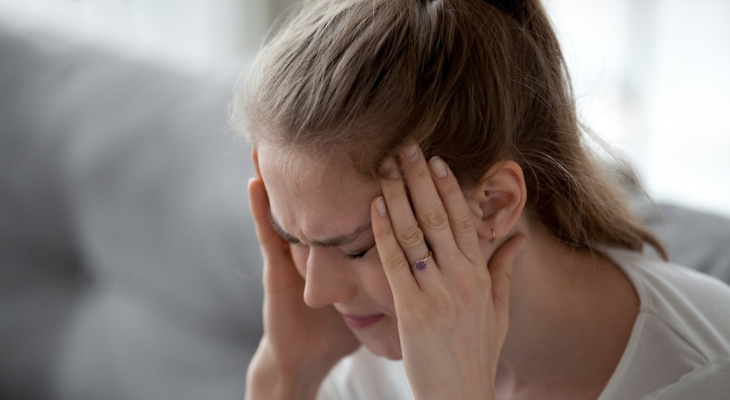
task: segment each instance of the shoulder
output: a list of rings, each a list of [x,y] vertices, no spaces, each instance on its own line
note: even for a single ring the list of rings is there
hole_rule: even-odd
[[[663,325],[704,355],[708,362],[730,360],[730,287],[718,279],[687,268],[644,256],[635,252],[611,250],[610,255],[632,282],[638,293],[641,303],[641,313],[651,317]]]
[[[715,277],[696,271],[690,268],[669,263],[659,259],[645,256],[638,252],[614,249],[609,249],[607,253],[629,277],[633,283],[640,283],[653,293],[660,293],[667,296],[666,289],[680,290],[679,294],[685,299],[702,302],[706,300],[721,299],[727,299],[730,294],[730,287]],[[637,279],[641,282],[633,282]],[[668,298],[666,300],[674,300]]]
[[[619,364],[600,399],[605,400],[634,398],[649,399],[678,399],[683,397],[664,397],[674,393],[689,393],[707,383],[707,387],[720,387],[730,381],[730,287],[716,279],[690,269],[643,256],[639,253],[613,249],[603,250],[627,276],[637,291],[641,305],[629,342]],[[688,398],[704,398],[701,396],[689,396]]]
[[[679,400],[692,399],[715,400],[726,400],[730,391],[730,361],[711,363],[707,366],[687,374],[675,383],[660,389],[641,399],[642,400]]]

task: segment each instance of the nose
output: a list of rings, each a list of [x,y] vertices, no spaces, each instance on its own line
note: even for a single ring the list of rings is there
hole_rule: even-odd
[[[307,305],[313,308],[318,309],[326,306],[332,304],[345,302],[354,296],[356,292],[356,288],[352,281],[351,273],[340,257],[333,253],[332,249],[316,247],[311,247],[308,255],[305,281],[304,300]]]

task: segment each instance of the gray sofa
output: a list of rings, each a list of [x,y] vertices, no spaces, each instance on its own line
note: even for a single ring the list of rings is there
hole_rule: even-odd
[[[260,310],[262,299],[259,252],[247,207],[247,179],[253,175],[247,146],[234,142],[225,116],[236,76],[197,78],[65,42],[48,35],[0,28],[0,399],[239,399],[243,396],[245,369],[261,334]]]
[[[235,76],[194,78],[146,63],[71,44],[49,35],[0,27],[0,399],[211,399],[242,399],[246,366],[261,336],[261,260],[247,206],[246,183],[252,172],[247,144],[234,141],[226,120],[227,105],[233,91]],[[713,274],[730,283],[730,220],[663,204],[656,209],[637,199],[637,211],[668,244],[673,261]]]

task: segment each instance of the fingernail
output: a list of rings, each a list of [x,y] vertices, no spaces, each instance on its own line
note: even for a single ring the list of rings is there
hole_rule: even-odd
[[[407,147],[403,150],[405,156],[411,161],[416,161],[418,158],[418,145],[414,144]]]
[[[442,178],[446,177],[447,173],[446,167],[444,162],[439,156],[433,156],[429,162],[432,170],[437,177]]]
[[[381,196],[376,199],[376,207],[380,216],[384,218],[387,217],[387,209],[386,205],[382,196]]]
[[[398,169],[394,159],[391,157],[389,157],[383,162],[382,167],[384,172],[388,179],[396,179],[400,176],[399,175]]]

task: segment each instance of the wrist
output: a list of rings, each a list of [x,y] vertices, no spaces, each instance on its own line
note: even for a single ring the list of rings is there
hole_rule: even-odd
[[[309,366],[301,366],[294,368],[290,366],[284,367],[277,364],[271,354],[260,346],[253,358],[248,368],[246,380],[246,400],[314,400],[321,384],[330,368],[316,368]]]

